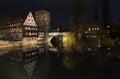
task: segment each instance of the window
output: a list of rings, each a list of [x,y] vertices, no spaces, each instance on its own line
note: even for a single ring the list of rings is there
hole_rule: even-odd
[[[94,30],[94,28],[91,29]]]
[[[37,35],[37,33],[34,34]]]
[[[28,26],[28,30],[31,30],[30,26],[29,28]]]
[[[96,29],[99,30],[99,28]]]
[[[29,35],[31,35],[31,32],[29,32]]]
[[[19,32],[22,32],[22,29],[19,29]]]
[[[25,31],[26,30],[29,28],[25,27]]]
[[[36,29],[37,31],[37,28]]]
[[[28,35],[28,33],[25,34]]]
[[[47,17],[44,17],[44,20],[47,21]]]

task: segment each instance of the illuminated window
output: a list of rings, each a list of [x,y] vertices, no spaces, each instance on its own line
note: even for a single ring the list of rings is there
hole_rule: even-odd
[[[47,17],[44,17],[44,20],[47,21]]]
[[[33,51],[32,55],[36,54],[34,53]]]
[[[98,36],[93,36],[93,38],[96,38]]]
[[[92,48],[88,48],[88,51],[92,50],[90,49]]]
[[[88,38],[89,38],[89,36],[85,36]]]
[[[107,28],[110,28],[110,26],[107,26]]]
[[[86,34],[89,32],[85,31]]]
[[[29,28],[28,26],[28,30],[31,30],[30,26]]]
[[[89,27],[88,31],[90,31],[92,29]]]
[[[99,30],[99,28],[96,29]]]
[[[22,29],[19,29],[19,32],[22,32]]]
[[[109,46],[107,49],[110,50]]]
[[[37,33],[34,34],[37,35]]]
[[[98,45],[98,47],[101,47],[101,45]]]
[[[30,35],[32,35],[30,31],[29,34]]]
[[[94,29],[97,30],[97,28]]]
[[[25,31],[26,30],[29,28],[25,27]]]

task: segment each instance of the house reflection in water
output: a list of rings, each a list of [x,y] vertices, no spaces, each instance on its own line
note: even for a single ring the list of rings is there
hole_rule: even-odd
[[[27,76],[31,77],[36,68],[34,67],[38,67],[36,65],[38,62],[38,57],[42,57],[40,56],[44,54],[44,48],[42,47],[39,48],[35,46],[30,46],[28,47],[29,46],[21,48],[13,49],[9,50],[9,52],[4,54],[0,56],[0,62],[1,62],[13,65],[17,65],[17,67],[20,67],[20,71],[22,69],[27,75]]]

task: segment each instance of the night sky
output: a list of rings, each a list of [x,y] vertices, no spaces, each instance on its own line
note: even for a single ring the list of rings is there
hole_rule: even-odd
[[[41,9],[45,9],[51,12],[52,22],[56,24],[56,25],[60,25],[62,27],[69,28],[69,19],[71,12],[71,0],[0,0],[0,6],[1,14],[6,14],[11,15],[18,14],[22,13],[26,11],[35,11]],[[110,2],[109,4],[110,6],[108,11],[109,15],[110,24],[120,26],[120,0],[109,0]],[[92,22],[94,17],[94,8],[96,4],[100,3],[101,0],[88,0],[89,2],[89,21]],[[98,17],[100,17],[100,23],[104,22],[103,21],[101,9],[99,6],[98,10],[100,10],[99,13]]]

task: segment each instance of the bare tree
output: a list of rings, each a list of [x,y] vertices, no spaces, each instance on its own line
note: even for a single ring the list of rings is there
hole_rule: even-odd
[[[88,15],[88,11],[87,0],[73,0],[72,4],[73,3],[72,7],[73,5],[72,9],[71,22],[71,26],[72,30],[78,30],[77,32],[81,31],[79,30],[77,29],[81,29],[83,26],[84,25],[85,25]]]

